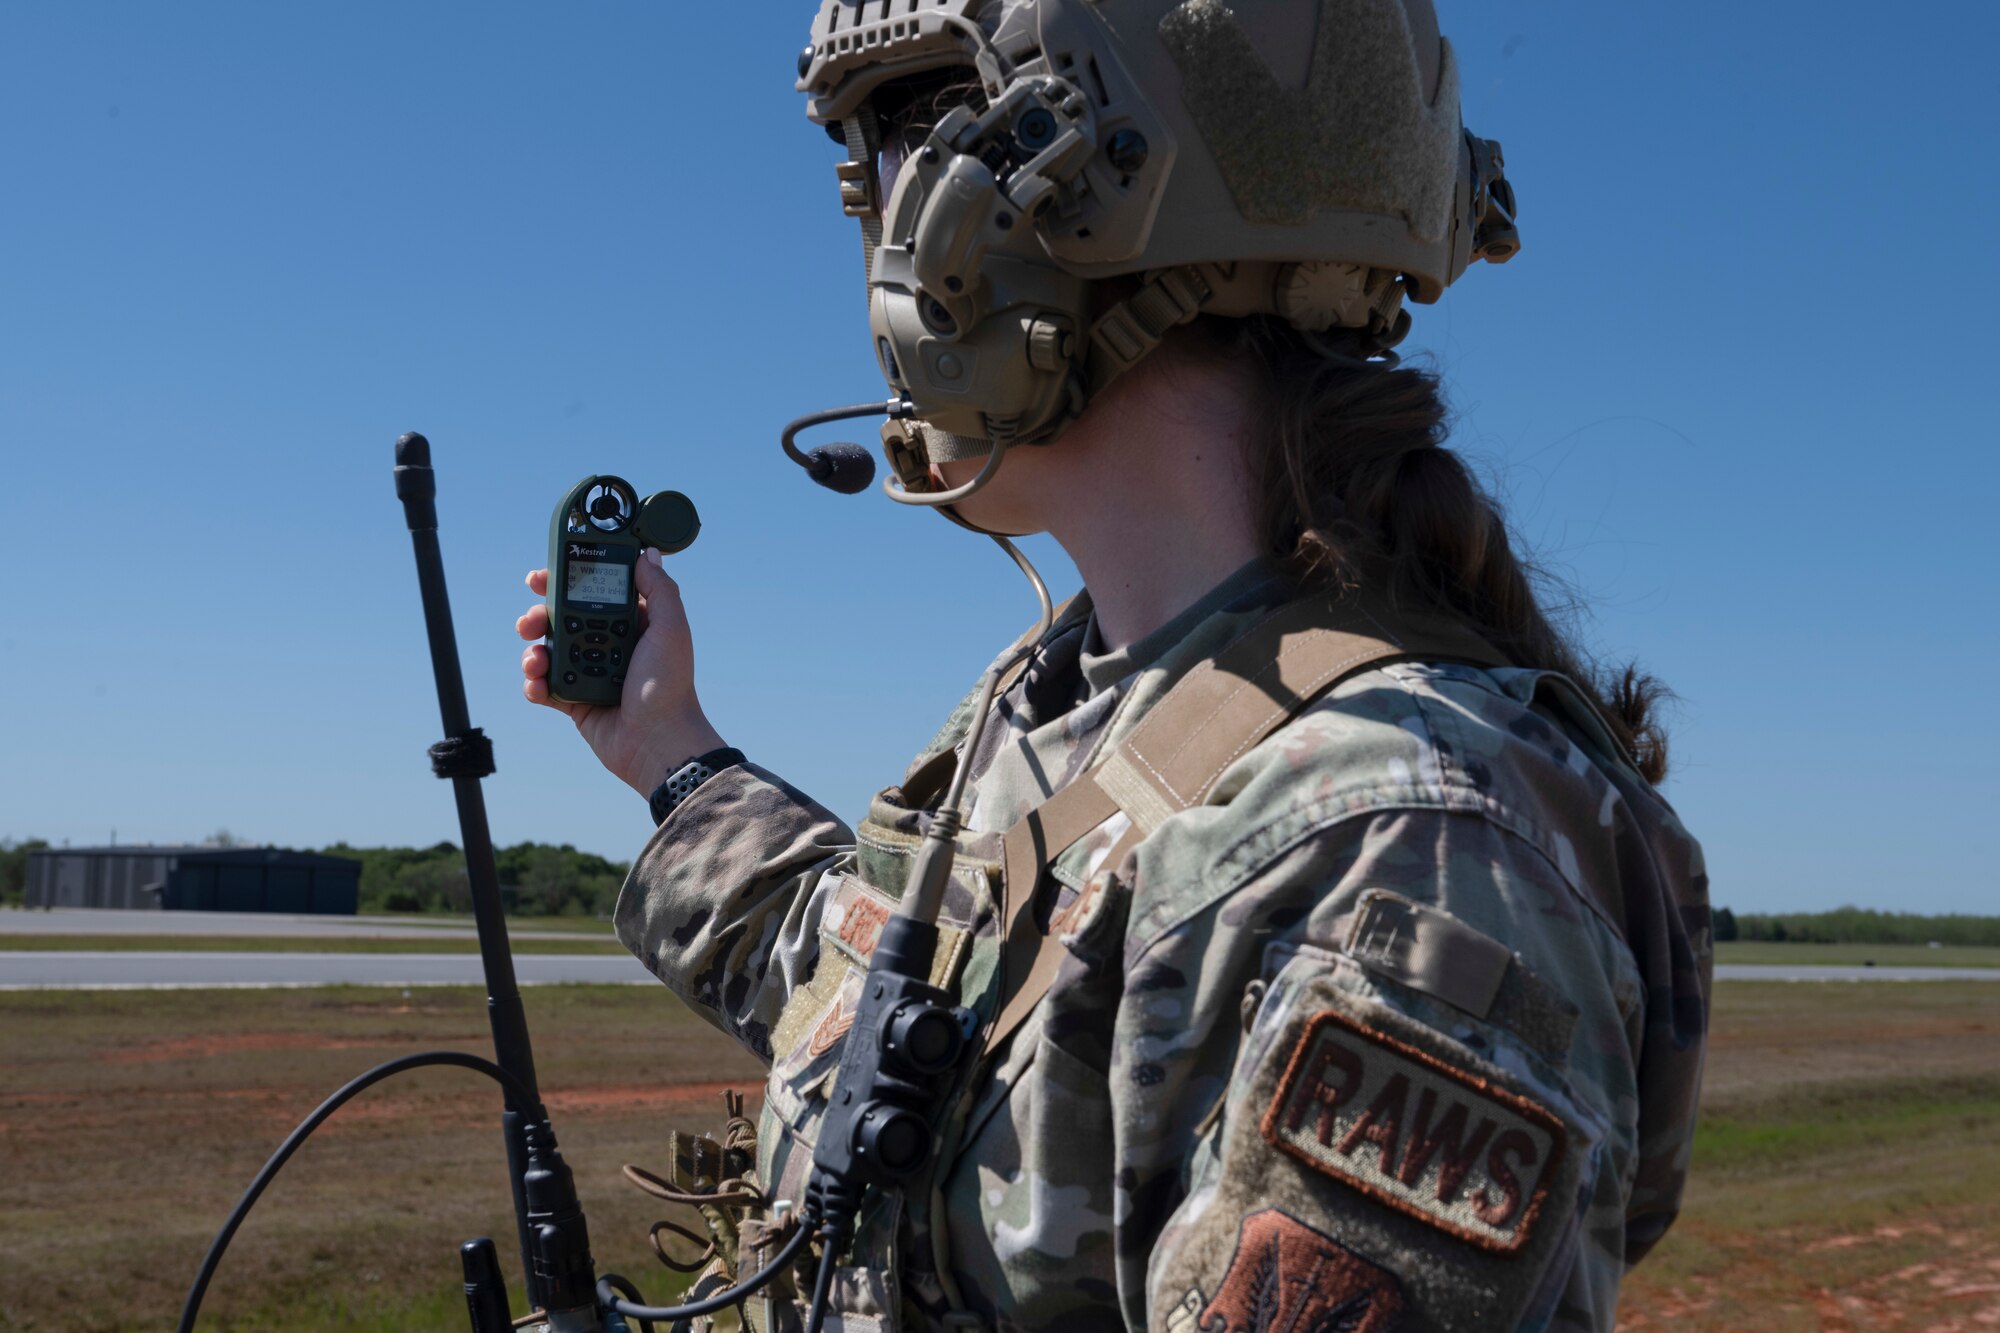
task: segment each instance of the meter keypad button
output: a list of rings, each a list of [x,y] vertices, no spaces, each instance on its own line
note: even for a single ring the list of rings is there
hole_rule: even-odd
[[[588,633],[583,636],[583,642],[591,644],[604,644],[609,642],[609,636],[601,633]]]
[[[602,677],[608,674],[605,667],[594,665],[584,666],[585,674],[596,677]]]
[[[611,622],[610,629],[611,633],[618,636],[625,636],[629,630],[628,622],[622,620]]]
[[[585,661],[595,663],[604,661],[606,656],[605,651],[601,649],[588,649],[583,652],[582,656]]]
[[[609,660],[611,665],[615,667],[623,665],[623,661],[622,652],[618,649],[614,648],[609,651]]]
[[[577,673],[573,671],[567,671],[562,675],[563,682],[567,685],[571,685],[575,684],[578,678]]]
[[[579,617],[569,616],[564,619],[564,628],[566,633],[574,634],[582,630],[582,621]]]
[[[606,621],[597,619],[590,619],[585,622],[588,628],[594,630],[604,630],[606,627]]]
[[[572,644],[569,651],[569,660],[573,663],[578,662],[581,658],[581,651],[577,645]]]

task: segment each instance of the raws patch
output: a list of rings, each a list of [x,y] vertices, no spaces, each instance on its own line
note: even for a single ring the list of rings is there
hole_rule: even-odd
[[[1496,1253],[1511,1254],[1527,1243],[1541,1211],[1550,1177],[1562,1159],[1567,1141],[1562,1123],[1546,1109],[1354,1020],[1331,1008],[1314,1015],[1297,1045],[1261,1125],[1268,1142],[1307,1165],[1420,1220]]]

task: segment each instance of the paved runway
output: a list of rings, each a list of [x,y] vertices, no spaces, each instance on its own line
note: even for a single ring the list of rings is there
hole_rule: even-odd
[[[1718,980],[1766,980],[1801,982],[1824,981],[1877,981],[1900,982],[1943,981],[2000,981],[2000,968],[1863,966],[1841,965],[1733,965],[1717,965],[1715,973]]]
[[[477,954],[313,954],[210,952],[0,951],[0,989],[264,988],[346,984],[395,986],[480,985],[483,979]],[[1959,980],[2000,981],[2000,969],[1726,965],[1716,968],[1718,980],[1913,982]],[[628,955],[543,955],[516,953],[517,978],[524,985],[572,983],[658,984],[639,962]]]

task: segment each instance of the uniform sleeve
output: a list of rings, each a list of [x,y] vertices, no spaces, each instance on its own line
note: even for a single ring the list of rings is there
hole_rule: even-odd
[[[808,980],[817,959],[817,927],[828,893],[853,853],[854,835],[838,818],[781,779],[757,766],[743,763],[711,777],[673,811],[644,847],[623,887],[614,913],[617,935],[676,995],[767,1063],[772,1057],[770,1033],[792,989]]]
[[[1628,953],[1538,845],[1490,807],[1355,810],[1334,799],[1218,845],[1215,829],[1148,840],[1128,862],[1133,922],[1108,1076],[1119,1165],[1119,1284],[1130,1324],[1182,1333],[1253,1333],[1267,1329],[1611,1329],[1622,1270],[1624,1205],[1635,1157],[1633,1044],[1640,1000]]]

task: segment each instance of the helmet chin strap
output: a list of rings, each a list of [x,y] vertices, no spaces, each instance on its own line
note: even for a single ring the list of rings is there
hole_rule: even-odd
[[[892,475],[882,481],[883,492],[892,500],[903,505],[945,509],[982,490],[995,476],[1007,452],[1008,444],[1004,439],[995,439],[982,468],[973,479],[956,487],[941,491],[913,491],[906,488],[899,477]]]

